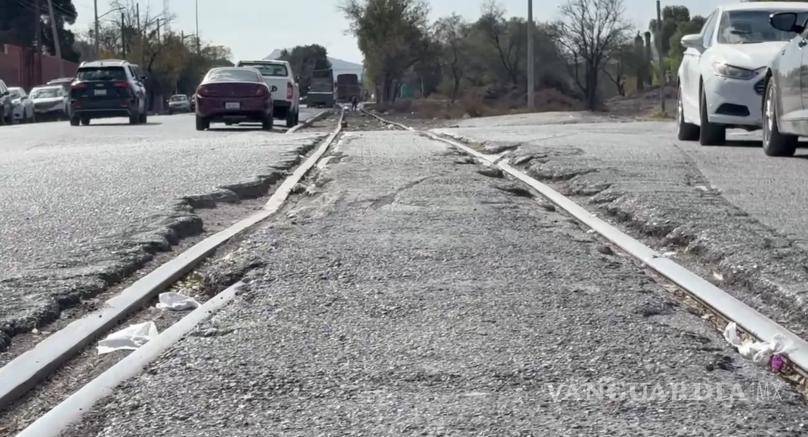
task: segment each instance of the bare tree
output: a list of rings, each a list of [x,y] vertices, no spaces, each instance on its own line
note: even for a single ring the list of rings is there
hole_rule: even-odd
[[[434,25],[433,31],[435,40],[439,43],[442,53],[440,57],[441,63],[444,70],[450,77],[451,85],[450,98],[454,104],[459,94],[461,83],[464,77],[464,70],[462,65],[465,40],[468,33],[468,28],[462,17],[457,14],[453,14],[437,21]]]
[[[486,37],[496,50],[501,64],[513,85],[517,86],[521,84],[520,74],[521,70],[521,62],[525,57],[525,34],[520,32],[519,19],[505,20],[505,9],[494,0],[490,0],[483,5],[482,9],[483,13],[477,23],[477,27]]]
[[[624,0],[569,0],[561,9],[562,21],[556,24],[557,39],[571,59],[571,66],[573,70],[573,77],[577,86],[583,94],[588,108],[595,109],[599,102],[598,88],[600,78],[599,74],[625,39],[625,34],[631,27],[624,21]],[[583,68],[583,74],[579,71]]]

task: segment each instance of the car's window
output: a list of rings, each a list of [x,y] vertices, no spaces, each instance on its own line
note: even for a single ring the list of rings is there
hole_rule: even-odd
[[[181,102],[181,101],[185,101],[187,100],[187,96],[183,95],[175,95],[170,98],[170,101]]]
[[[750,44],[774,41],[788,41],[794,38],[794,33],[781,31],[772,27],[769,21],[771,15],[774,11],[760,10],[745,10],[741,11],[729,11],[724,13],[721,20],[718,35],[718,42],[724,44]],[[802,13],[803,20],[808,17],[805,13]]]
[[[280,77],[288,77],[288,71],[285,65],[281,64],[254,64],[246,63],[239,65],[246,67],[252,67],[258,70],[263,76]]]
[[[717,12],[713,12],[706,21],[704,26],[702,30],[702,36],[703,40],[702,45],[706,48],[712,46],[712,37],[714,32],[716,21]]]
[[[32,90],[30,95],[32,99],[51,98],[59,97],[63,95],[61,87],[50,87],[48,88],[36,88]]]
[[[257,72],[251,69],[233,68],[229,68],[225,69],[221,69],[211,70],[208,74],[205,80],[207,82],[257,82],[262,81]]]
[[[80,81],[125,81],[127,78],[125,71],[122,67],[98,67],[96,68],[83,68],[78,70],[77,77]]]
[[[10,90],[9,88],[10,95],[15,98],[20,98],[24,97],[24,93],[21,89],[17,88],[11,88]]]

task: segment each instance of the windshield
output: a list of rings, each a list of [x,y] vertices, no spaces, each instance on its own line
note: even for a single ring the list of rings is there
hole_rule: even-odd
[[[179,102],[187,100],[187,96],[183,95],[175,95],[171,97],[170,101]]]
[[[34,99],[49,98],[62,97],[62,88],[53,87],[51,88],[45,88],[35,89],[31,91],[31,98]]]
[[[206,82],[258,82],[260,79],[258,75],[253,69],[229,68],[227,69],[219,69],[210,71],[206,78]]]
[[[758,10],[750,10],[748,11],[730,11],[723,14],[720,25],[718,37],[718,42],[724,44],[749,44],[776,41],[788,41],[794,38],[795,34],[791,32],[784,32],[776,29],[771,26],[769,18],[774,11]],[[808,13],[800,13],[801,19],[808,18]]]
[[[17,88],[10,88],[9,91],[11,97],[16,98],[20,98],[24,96],[24,92],[21,89]]]
[[[77,74],[78,79],[82,81],[125,81],[127,78],[124,69],[120,67],[101,67],[97,68],[92,68],[80,69]]]
[[[251,64],[247,63],[245,64],[241,64],[241,66],[247,66],[252,67],[260,71],[263,76],[286,77],[288,73],[286,66],[282,64]]]

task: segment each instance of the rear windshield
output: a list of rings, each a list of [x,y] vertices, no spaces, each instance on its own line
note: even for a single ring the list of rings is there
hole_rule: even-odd
[[[261,80],[258,75],[254,70],[248,69],[231,68],[227,69],[219,69],[210,71],[205,80],[209,82],[257,82]]]
[[[281,64],[251,64],[247,63],[245,64],[239,64],[242,66],[247,66],[252,67],[260,71],[262,76],[283,77],[288,77],[288,71],[285,65]]]
[[[78,69],[77,78],[82,81],[123,81],[127,80],[126,73],[122,67],[100,67],[96,68],[90,68]]]
[[[170,101],[183,101],[187,100],[187,96],[183,95],[175,95],[171,97]]]
[[[50,98],[59,97],[63,96],[63,91],[61,87],[55,87],[51,88],[32,89],[30,96],[33,99]]]

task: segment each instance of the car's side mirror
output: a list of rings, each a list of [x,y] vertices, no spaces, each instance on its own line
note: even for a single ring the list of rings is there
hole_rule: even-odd
[[[698,34],[689,34],[682,37],[681,42],[682,46],[686,48],[691,48],[699,50],[703,49],[703,40],[702,35]]]
[[[778,30],[786,32],[802,33],[805,29],[804,24],[798,24],[798,14],[794,12],[783,12],[770,15],[770,22],[771,26]]]

